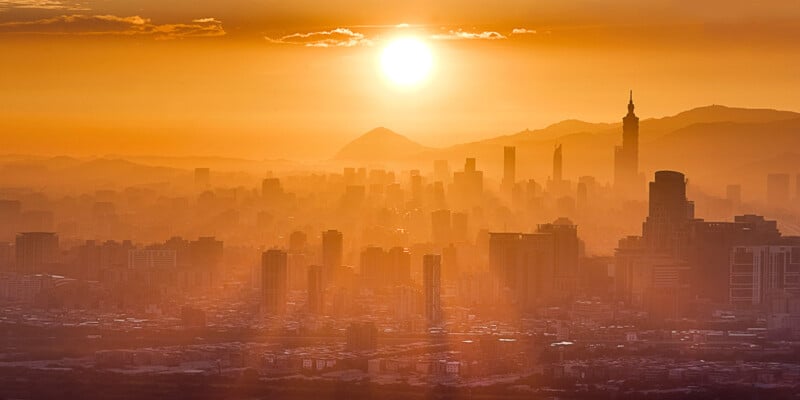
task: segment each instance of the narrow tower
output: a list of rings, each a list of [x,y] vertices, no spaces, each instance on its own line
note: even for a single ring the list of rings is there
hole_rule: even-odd
[[[557,183],[562,182],[563,178],[563,167],[562,152],[562,148],[560,144],[555,147],[553,159],[553,181]]]
[[[634,112],[635,107],[632,98],[632,92],[631,90],[628,105],[628,113],[623,119],[623,135],[622,145],[615,148],[615,163],[614,186],[618,194],[628,197],[637,195],[642,190],[640,183],[641,179],[638,168],[639,154],[639,119]]]

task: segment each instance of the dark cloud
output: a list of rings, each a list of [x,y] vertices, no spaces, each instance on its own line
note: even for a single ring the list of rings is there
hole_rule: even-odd
[[[30,21],[16,21],[0,23],[0,33],[9,34],[58,35],[88,35],[151,36],[157,39],[169,39],[189,37],[212,37],[226,35],[221,22],[213,18],[204,18],[195,20],[190,23],[156,24],[149,19],[140,16],[90,15],[73,14],[41,19]]]

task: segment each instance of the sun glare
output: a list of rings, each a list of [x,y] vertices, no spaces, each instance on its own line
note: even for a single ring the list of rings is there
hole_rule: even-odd
[[[429,76],[433,66],[433,57],[429,47],[423,42],[414,38],[400,38],[392,41],[384,48],[381,59],[381,67],[383,72],[390,81],[399,86],[406,87],[416,85],[421,83]]]

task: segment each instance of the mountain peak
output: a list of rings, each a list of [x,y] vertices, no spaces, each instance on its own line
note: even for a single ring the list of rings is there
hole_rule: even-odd
[[[378,127],[371,130],[350,142],[339,151],[334,158],[338,160],[361,161],[377,161],[403,158],[420,153],[428,149],[428,148],[411,140],[404,136],[384,127]]]

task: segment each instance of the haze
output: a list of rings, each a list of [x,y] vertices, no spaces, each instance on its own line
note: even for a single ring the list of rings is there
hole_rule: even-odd
[[[310,1],[0,0],[0,399],[314,399],[500,399],[795,399],[800,391],[800,32],[800,1],[608,1],[582,0]]]

